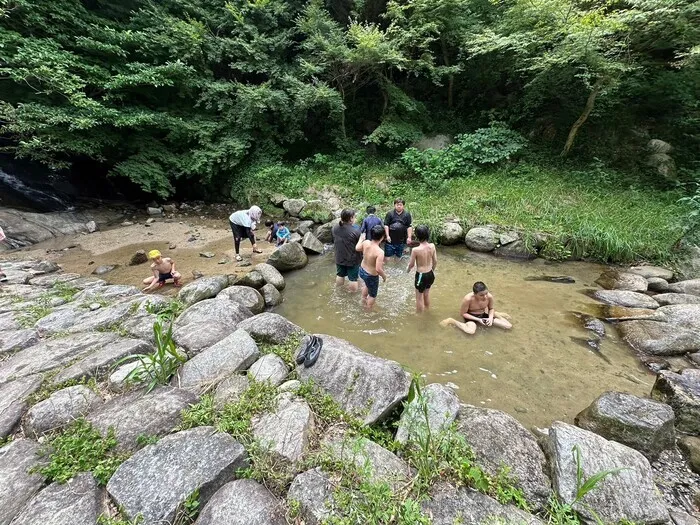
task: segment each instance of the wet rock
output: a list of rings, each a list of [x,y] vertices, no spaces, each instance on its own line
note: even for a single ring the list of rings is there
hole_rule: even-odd
[[[238,470],[247,467],[247,455],[242,445],[225,433],[218,432],[212,427],[204,426],[169,435],[137,452],[117,469],[107,485],[107,490],[117,506],[123,510],[130,520],[142,514],[144,525],[153,525],[173,522],[177,509],[194,491],[199,490],[199,506],[205,506],[218,489],[235,477]]]
[[[346,411],[357,415],[368,425],[386,418],[393,409],[407,397],[411,378],[398,363],[365,353],[348,342],[332,336],[318,334],[323,341],[323,347],[317,362],[311,368],[297,367],[298,376],[301,381],[312,379],[316,385],[326,392]]]
[[[175,322],[174,337],[178,345],[185,349],[188,355],[192,356],[220,341],[235,331],[241,321],[252,316],[252,312],[240,304],[216,299],[208,299],[199,302],[186,309]]]
[[[274,267],[281,272],[303,268],[308,262],[308,257],[302,246],[297,243],[287,243],[276,249],[269,257],[267,263]]]
[[[98,275],[102,275],[110,272],[119,266],[120,265],[101,265],[93,270],[92,274]]]
[[[223,289],[216,297],[217,299],[228,300],[240,304],[248,309],[254,314],[262,313],[265,307],[265,301],[263,296],[259,291],[252,287],[248,286],[240,286],[236,285]]]
[[[306,201],[299,199],[289,199],[284,201],[282,205],[284,209],[290,216],[295,217],[299,217],[301,212],[306,205]]]
[[[277,344],[284,342],[290,337],[296,334],[302,334],[303,330],[298,326],[289,321],[281,315],[269,312],[264,312],[244,320],[238,327],[245,330],[252,336],[257,339]]]
[[[28,411],[24,425],[25,432],[31,437],[38,438],[44,433],[62,428],[84,415],[103,402],[101,397],[89,388],[83,385],[77,385],[56,391],[47,399],[36,404]]]
[[[303,220],[298,223],[296,227],[296,232],[303,236],[307,233],[312,231],[313,228],[315,223],[311,220]]]
[[[30,499],[40,490],[44,482],[43,477],[34,470],[46,464],[46,460],[39,455],[40,448],[37,442],[27,439],[17,439],[0,448],[0,525],[8,525]]]
[[[32,375],[8,382],[0,385],[0,439],[3,439],[11,433],[26,411],[28,407],[26,401],[28,397],[40,388],[43,378],[39,375]]]
[[[32,328],[30,329],[25,329],[0,331],[0,355],[25,349],[38,343],[40,341],[38,331]]]
[[[502,257],[517,259],[534,259],[537,255],[536,251],[534,247],[528,247],[526,243],[523,240],[519,239],[517,240],[498,247],[494,250],[494,255]]]
[[[669,284],[666,280],[657,277],[647,278],[648,290],[659,293],[663,293],[669,290]]]
[[[677,293],[682,293],[700,296],[700,278],[696,279],[688,280],[673,283],[669,285],[669,291]]]
[[[280,272],[274,267],[266,263],[261,263],[255,266],[255,270],[263,277],[265,283],[273,285],[276,288],[281,291],[285,288],[285,282],[284,278]]]
[[[263,295],[264,299],[265,306],[269,307],[273,307],[278,305],[282,303],[283,298],[279,291],[272,284],[267,284],[262,287],[261,291]]]
[[[624,340],[636,350],[649,354],[660,356],[681,355],[689,352],[700,351],[700,330],[693,330],[663,322],[644,320],[636,320],[619,323],[618,329]]]
[[[623,272],[615,270],[610,270],[603,273],[595,282],[607,290],[619,290],[637,292],[643,292],[647,290],[648,283],[645,278],[637,274],[629,272]]]
[[[213,252],[200,252],[199,255],[201,257],[209,259],[215,257],[216,254]]]
[[[632,291],[618,290],[597,290],[591,295],[596,299],[606,304],[631,308],[657,309],[659,305],[654,299],[644,294]]]
[[[331,514],[333,491],[333,486],[328,475],[319,468],[316,468],[297,475],[293,481],[287,494],[287,501],[290,506],[292,502],[297,502],[299,510],[299,516],[306,525],[321,525]]]
[[[668,370],[663,370],[659,372],[651,393],[652,398],[670,405],[676,416],[675,426],[680,431],[695,435],[700,435],[700,369],[687,368],[678,374]]]
[[[227,376],[249,368],[258,358],[260,354],[257,345],[246,331],[239,329],[233,333],[217,343],[198,354],[182,365],[181,369],[172,382],[176,386],[195,391],[203,391],[216,384]]]
[[[315,427],[315,420],[312,412],[307,402],[302,399],[295,399],[282,394],[279,398],[276,410],[272,413],[261,414],[252,421],[252,429],[254,437],[261,446],[284,464],[296,465],[305,457],[308,452],[310,444],[310,439]]]
[[[660,278],[669,281],[673,279],[674,273],[670,270],[663,268],[655,266],[634,266],[627,269],[628,272],[636,274],[641,276],[647,279],[654,278]]]
[[[595,433],[609,440],[613,440],[640,451],[650,459],[655,459],[664,450],[674,446],[675,440],[674,415],[673,410],[668,405],[647,399],[640,398],[632,395],[616,392],[607,392],[600,395],[592,404],[577,415],[575,421],[577,426]]]
[[[662,306],[680,304],[700,304],[700,296],[693,295],[689,294],[675,293],[662,293],[654,296],[654,300],[655,300]]]
[[[3,226],[4,231],[11,246],[18,247],[26,246],[64,235],[72,235],[87,232],[86,224],[90,219],[81,213],[67,212],[35,213],[4,208],[0,210],[0,222]]]
[[[458,222],[444,222],[440,229],[439,235],[440,243],[443,245],[454,245],[461,242],[465,235],[464,230]]]
[[[297,215],[302,219],[312,220],[316,223],[325,223],[334,219],[333,211],[321,200],[310,200]]]
[[[222,381],[217,387],[214,394],[214,403],[217,408],[221,409],[225,405],[231,403],[237,403],[241,396],[250,386],[250,381],[246,375],[238,374],[233,374]]]
[[[241,479],[226,484],[215,494],[203,509],[195,525],[286,525],[287,521],[284,517],[283,503],[270,493],[265,487],[250,479]]]
[[[405,443],[412,437],[414,438],[429,430],[431,434],[436,435],[454,422],[457,416],[460,404],[458,397],[451,389],[444,385],[433,383],[422,388],[422,399],[416,398],[405,407],[400,419],[395,439],[401,443]],[[422,409],[423,402],[427,410],[427,422]]]
[[[228,278],[225,274],[209,277],[204,277],[186,285],[179,291],[178,298],[186,305],[191,305],[197,302],[217,296],[224,288],[228,287]]]
[[[494,499],[469,488],[456,488],[444,482],[439,482],[431,488],[429,499],[422,504],[423,511],[431,518],[431,523],[435,525],[453,525],[457,523],[471,524],[502,523],[524,525],[545,525],[539,519],[511,505],[503,505]]]
[[[681,304],[677,305],[669,305],[660,307],[658,311],[665,316],[667,321],[672,324],[693,329],[693,328],[698,329],[700,326],[700,304]]]
[[[624,518],[636,523],[657,524],[666,523],[669,519],[665,504],[653,482],[653,475],[648,461],[642,454],[631,448],[562,422],[556,421],[550,426],[545,448],[549,461],[553,486],[557,495],[564,503],[573,503],[578,485],[576,460],[572,451],[575,445],[579,447],[584,479],[605,470],[623,468],[627,470],[609,476],[593,490],[588,492],[573,509],[587,521],[595,521],[594,512],[604,523],[616,523]]]
[[[532,502],[537,508],[545,508],[551,491],[550,482],[546,474],[546,461],[535,437],[511,416],[500,411],[461,404],[457,421],[458,431],[463,434],[475,453],[475,462],[479,465],[491,476],[496,477],[504,464],[508,465],[512,476],[516,479],[515,486],[522,489],[528,501]]]
[[[490,252],[495,249],[499,242],[498,234],[493,230],[487,227],[474,227],[468,231],[465,237],[465,243],[469,249],[479,252]]]
[[[584,319],[584,328],[591,331],[601,338],[604,337],[606,332],[604,323],[599,319],[590,316]]]
[[[316,228],[314,234],[319,241],[325,244],[333,242],[332,230],[334,226],[340,223],[340,219],[336,218],[330,222],[323,224]]]
[[[618,322],[636,320],[648,320],[665,321],[666,319],[664,315],[657,310],[641,308],[630,308],[619,306],[605,305],[601,305],[601,315],[606,321],[613,322]]]
[[[110,427],[114,428],[118,446],[122,450],[134,450],[139,448],[138,437],[142,435],[151,436],[161,436],[172,431],[181,422],[181,411],[198,402],[198,396],[183,389],[162,387],[146,394],[141,390],[113,398],[98,409],[88,415],[87,420],[105,436]]]
[[[289,370],[283,360],[275,354],[266,354],[252,364],[248,372],[248,377],[258,382],[268,382],[275,386],[280,385],[286,378],[289,373]]]
[[[688,458],[688,462],[693,471],[700,474],[700,438],[695,436],[682,436],[678,441],[678,446]]]
[[[134,266],[142,264],[147,262],[148,258],[145,250],[137,250],[132,256],[129,262],[129,266]]]
[[[574,278],[570,276],[550,276],[545,275],[541,276],[529,276],[524,278],[525,281],[543,281],[548,282],[568,284],[572,284],[576,282]]]
[[[89,524],[96,523],[98,517],[104,511],[102,493],[95,479],[91,473],[81,473],[76,475],[65,484],[53,483],[33,497],[27,504],[19,515],[12,521],[12,525],[48,525]]]
[[[324,251],[324,246],[311,232],[307,232],[303,237],[301,243],[306,252],[312,254],[322,254]]]

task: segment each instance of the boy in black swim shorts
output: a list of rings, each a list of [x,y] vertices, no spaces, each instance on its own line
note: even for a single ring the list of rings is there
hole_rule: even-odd
[[[437,264],[437,258],[435,245],[428,242],[430,232],[428,227],[424,225],[420,225],[415,229],[416,236],[420,244],[411,250],[411,256],[407,271],[409,272],[416,266],[416,272],[414,285],[416,289],[416,311],[419,313],[429,308],[430,304],[430,289],[435,280],[434,270]]]

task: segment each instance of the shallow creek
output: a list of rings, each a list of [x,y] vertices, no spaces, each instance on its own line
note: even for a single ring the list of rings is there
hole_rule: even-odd
[[[546,426],[554,420],[572,421],[576,414],[607,389],[647,396],[655,378],[639,362],[631,350],[619,339],[611,325],[599,349],[609,362],[570,338],[587,338],[589,333],[570,312],[575,311],[595,314],[597,303],[582,292],[587,288],[598,288],[593,282],[605,268],[601,265],[579,262],[546,265],[543,261],[515,262],[457,249],[443,248],[439,252],[436,282],[431,291],[431,310],[416,316],[413,282],[414,275],[405,273],[407,258],[387,263],[387,282],[381,284],[375,311],[366,312],[361,308],[359,294],[351,294],[334,286],[335,267],[332,253],[311,259],[307,268],[287,275],[283,304],[276,311],[310,332],[330,334],[346,339],[365,351],[398,361],[408,368],[425,374],[427,382],[454,383],[463,402],[507,411],[526,425]],[[495,328],[479,328],[475,335],[469,337],[452,327],[442,328],[438,322],[447,317],[459,318],[459,304],[476,280],[483,280],[494,295],[496,310],[511,314],[514,328],[508,332]],[[576,279],[575,285],[526,280],[525,276],[568,275]]]

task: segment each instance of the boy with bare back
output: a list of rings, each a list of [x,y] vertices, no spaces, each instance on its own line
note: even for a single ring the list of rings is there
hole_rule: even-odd
[[[149,285],[142,290],[145,292],[164,286],[167,280],[173,279],[174,286],[181,287],[181,275],[175,270],[175,263],[171,258],[165,257],[157,250],[151,250],[148,255],[149,260],[153,261],[151,265],[153,276],[144,279],[143,284]]]
[[[355,249],[363,254],[363,259],[359,271],[359,277],[361,277],[364,283],[362,290],[362,302],[367,310],[371,310],[377,298],[380,275],[385,283],[386,277],[384,270],[384,252],[379,245],[384,239],[385,235],[384,228],[380,225],[375,225],[371,230],[372,240],[366,240],[364,232],[360,237]]]
[[[406,271],[409,272],[416,266],[416,272],[414,285],[416,290],[416,311],[419,313],[429,308],[430,304],[430,289],[435,280],[434,270],[437,264],[437,258],[435,245],[428,242],[430,232],[428,227],[424,225],[419,225],[415,231],[417,239],[420,243],[419,246],[412,249],[410,261]]]
[[[464,321],[460,322],[450,318],[441,321],[441,326],[447,326],[452,325],[468,334],[474,334],[478,325],[485,326],[496,326],[505,329],[511,329],[512,325],[506,318],[508,314],[500,314],[495,312],[493,295],[488,290],[485,284],[479,281],[473,284],[473,291],[465,296],[460,307],[460,315]]]

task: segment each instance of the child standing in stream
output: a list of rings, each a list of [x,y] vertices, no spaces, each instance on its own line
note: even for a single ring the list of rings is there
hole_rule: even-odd
[[[437,258],[435,244],[427,242],[430,234],[428,226],[420,225],[415,229],[416,237],[420,243],[419,246],[412,249],[409,264],[407,268],[407,272],[411,272],[415,265],[416,271],[414,286],[416,290],[416,310],[419,314],[430,307],[430,289],[435,280],[434,270],[437,264]]]

